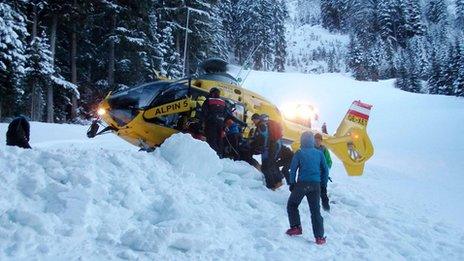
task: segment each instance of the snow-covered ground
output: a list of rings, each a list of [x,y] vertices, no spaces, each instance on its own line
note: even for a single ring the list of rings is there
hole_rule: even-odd
[[[283,235],[288,226],[285,206],[289,193],[286,188],[274,192],[264,189],[259,172],[244,163],[218,159],[206,144],[192,139],[187,135],[175,135],[154,153],[141,152],[112,134],[90,140],[85,137],[86,126],[32,123],[32,150],[6,147],[4,143],[6,124],[0,124],[0,260],[210,260],[424,260],[464,260],[464,177],[464,138],[464,101],[458,98],[405,93],[392,87],[392,81],[374,83],[358,82],[339,74],[306,75],[252,72],[244,85],[262,94],[278,104],[293,102],[311,102],[319,108],[321,118],[328,123],[329,131],[334,131],[353,100],[358,99],[374,105],[368,129],[376,150],[374,157],[367,163],[364,175],[360,177],[347,177],[340,162],[336,161],[331,171],[334,182],[329,184],[329,195],[333,202],[331,213],[323,213],[328,244],[322,247],[313,244],[308,207],[304,201],[300,208],[305,236],[292,238]]]

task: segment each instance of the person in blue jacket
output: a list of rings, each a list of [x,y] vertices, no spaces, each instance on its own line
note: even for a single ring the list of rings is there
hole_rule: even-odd
[[[316,244],[324,244],[326,240],[324,234],[323,219],[320,212],[320,199],[321,185],[326,187],[328,180],[328,167],[323,153],[314,147],[314,135],[310,132],[304,132],[301,137],[301,148],[295,154],[292,160],[290,168],[290,189],[291,193],[287,205],[287,209],[290,226],[286,233],[291,236],[297,235],[301,235],[302,231],[299,212],[298,208],[304,196],[306,196],[309,206],[311,214],[311,220],[313,232],[315,238]],[[298,169],[298,178],[297,174]]]

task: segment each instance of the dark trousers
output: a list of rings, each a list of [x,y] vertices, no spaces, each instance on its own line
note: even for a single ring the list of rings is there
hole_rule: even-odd
[[[209,144],[211,148],[215,150],[220,157],[224,156],[223,155],[223,121],[221,120],[214,119],[210,119],[205,122],[205,128],[204,130],[207,142]]]
[[[278,167],[275,162],[276,161],[269,158],[265,158],[263,159],[262,160],[261,171],[265,177],[266,187],[272,189],[276,188],[277,184],[279,184],[282,180],[282,175]]]
[[[301,225],[300,217],[298,208],[304,196],[306,196],[309,206],[311,214],[311,220],[314,237],[323,237],[324,235],[323,219],[320,212],[320,190],[321,186],[319,182],[298,182],[295,186],[288,200],[287,206],[287,210],[289,219],[290,226],[293,227]]]
[[[240,150],[239,146],[241,138],[241,134],[239,133],[234,133],[230,134],[226,134],[227,142],[225,142],[225,147],[227,147],[228,152],[226,156],[230,157],[235,160],[239,160],[240,158]]]
[[[294,154],[291,150],[290,148],[283,146],[280,153],[279,158],[278,162],[277,160],[277,165],[280,167],[282,167],[282,171],[281,169],[282,174],[285,178],[287,184],[290,184],[289,171],[291,162]]]

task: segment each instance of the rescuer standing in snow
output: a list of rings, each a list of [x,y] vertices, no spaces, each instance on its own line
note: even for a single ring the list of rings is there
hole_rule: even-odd
[[[282,185],[282,175],[277,165],[277,159],[280,153],[281,145],[280,140],[282,132],[278,130],[277,126],[273,126],[272,124],[278,124],[265,118],[265,116],[254,113],[251,118],[256,127],[256,128],[251,146],[256,153],[261,154],[262,162],[261,170],[264,175],[267,187],[271,189],[276,189]]]
[[[204,102],[202,106],[202,120],[204,124],[204,131],[206,138],[206,140],[212,149],[214,149],[220,157],[223,157],[224,151],[224,144],[223,142],[224,136],[225,120],[231,119],[240,125],[245,126],[247,125],[233,116],[231,112],[227,109],[226,102],[220,96],[220,90],[214,87],[210,89],[209,94],[207,98]]]
[[[315,148],[323,152],[327,165],[329,171],[332,165],[332,162],[330,154],[328,150],[322,143],[322,134],[318,133],[314,135],[315,141]],[[322,184],[321,185],[321,200],[322,206],[325,211],[330,211],[329,199],[327,193],[327,187]]]
[[[221,158],[223,154],[223,133],[224,123],[226,115],[226,104],[224,100],[220,98],[220,90],[214,87],[210,89],[209,94],[207,98],[204,102],[202,106],[202,118],[204,125],[204,131],[206,138],[207,142],[211,148],[215,150]]]
[[[290,226],[286,233],[291,236],[300,235],[302,234],[301,222],[298,208],[304,196],[306,196],[309,206],[311,214],[311,220],[313,232],[316,243],[320,245],[326,242],[324,235],[323,219],[320,212],[320,195],[321,185],[326,187],[328,179],[328,168],[323,153],[314,147],[314,135],[310,132],[304,132],[301,137],[301,148],[295,154],[291,162],[290,177],[290,188],[291,193],[287,205],[287,209]],[[298,169],[298,178],[295,177]]]

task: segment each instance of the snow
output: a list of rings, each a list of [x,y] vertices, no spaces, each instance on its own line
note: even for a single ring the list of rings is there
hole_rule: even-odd
[[[138,152],[136,148],[111,134],[92,139],[85,138],[86,126],[32,123],[31,150],[6,147],[4,134],[0,136],[0,260],[112,260],[116,259],[139,260],[353,260],[365,259],[372,260],[435,259],[462,260],[464,256],[463,205],[464,181],[462,177],[464,148],[463,131],[464,101],[457,98],[406,93],[392,87],[392,80],[375,83],[359,82],[340,74],[308,75],[252,72],[244,85],[262,94],[278,104],[301,101],[313,103],[319,108],[321,119],[327,122],[330,131],[334,131],[353,100],[358,99],[374,105],[368,129],[376,150],[374,157],[368,162],[363,176],[354,178],[346,175],[341,163],[335,159],[331,174],[334,182],[329,184],[329,196],[334,203],[330,213],[323,213],[328,244],[320,248],[313,243],[308,206],[304,200],[300,207],[304,236],[289,239],[284,233],[288,226],[286,204],[289,193],[286,187],[275,192],[265,189],[260,173],[245,163],[218,158],[208,145],[183,134],[174,135],[153,153]],[[0,124],[0,133],[5,133],[7,124]]]

